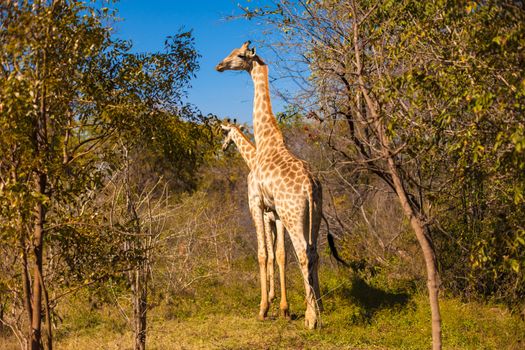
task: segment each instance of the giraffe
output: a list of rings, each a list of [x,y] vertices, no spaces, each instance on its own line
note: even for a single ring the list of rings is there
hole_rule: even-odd
[[[279,269],[280,287],[281,291],[280,312],[282,317],[288,319],[290,318],[286,292],[285,270],[286,266],[286,255],[284,241],[284,228],[281,221],[277,218],[274,212],[265,210],[263,214],[264,218],[265,239],[267,254],[267,272],[268,276],[260,276],[261,281],[269,281],[268,300],[270,304],[275,296],[274,277],[274,263],[276,257]],[[239,127],[226,121],[221,126],[226,134],[222,147],[224,152],[233,142],[235,144],[239,152],[250,170],[248,177],[248,189],[253,188],[257,185],[256,180],[252,171],[256,166],[256,150],[255,146],[246,136]],[[276,251],[274,254],[274,237],[276,240]]]
[[[254,85],[254,97],[253,124],[256,148],[255,167],[252,171],[255,184],[248,190],[250,211],[256,228],[258,243],[258,256],[260,275],[266,277],[266,266],[267,254],[264,242],[264,208],[270,208],[282,222],[289,235],[299,262],[304,282],[306,298],[305,326],[310,329],[316,328],[318,320],[317,310],[322,311],[322,306],[318,276],[318,264],[317,241],[322,209],[322,190],[320,182],[312,174],[307,163],[294,156],[287,148],[271,107],[268,78],[268,67],[260,57],[255,54],[255,48],[249,49],[250,42],[246,41],[240,48],[234,50],[215,67],[220,72],[227,70],[245,70],[250,74]],[[261,279],[261,300],[259,318],[265,318],[269,307],[266,289],[266,282]]]

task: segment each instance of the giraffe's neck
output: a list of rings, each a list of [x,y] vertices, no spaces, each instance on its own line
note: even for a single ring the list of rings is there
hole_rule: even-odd
[[[256,150],[255,146],[246,136],[241,130],[234,126],[230,131],[233,141],[236,145],[241,155],[248,166],[251,171],[255,168],[256,159]]]
[[[258,152],[270,146],[274,146],[283,142],[283,137],[272,110],[269,88],[268,73],[268,66],[264,63],[255,61],[250,73],[254,84],[254,99],[253,122],[255,142]]]

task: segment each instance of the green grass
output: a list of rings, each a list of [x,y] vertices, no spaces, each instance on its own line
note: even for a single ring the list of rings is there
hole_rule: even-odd
[[[171,300],[152,309],[149,314],[148,349],[367,349],[431,349],[430,311],[424,289],[418,290],[413,283],[400,283],[386,287],[390,284],[379,278],[368,280],[344,276],[332,271],[322,271],[321,278],[323,285],[325,311],[322,315],[322,327],[314,332],[303,328],[304,308],[302,284],[299,274],[290,270],[289,297],[293,320],[288,321],[277,318],[278,300],[274,301],[268,320],[261,322],[256,320],[259,298],[257,278],[256,273],[236,271],[222,279],[209,280],[199,285],[194,292],[183,296],[175,296]],[[453,298],[441,299],[441,309],[443,320],[443,339],[444,349],[525,349],[525,323],[500,306],[475,303],[465,303]],[[108,306],[96,311],[89,310],[78,300],[64,307],[65,317],[56,337],[55,349],[132,349],[132,334],[115,308]]]

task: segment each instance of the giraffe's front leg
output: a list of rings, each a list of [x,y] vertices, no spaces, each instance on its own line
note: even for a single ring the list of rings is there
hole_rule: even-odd
[[[275,235],[273,227],[273,220],[272,213],[265,212],[264,215],[265,234],[267,253],[267,271],[269,286],[269,294],[268,296],[270,304],[272,302],[275,296],[274,266],[275,257],[274,250],[274,237]]]
[[[258,250],[258,259],[260,274],[261,295],[260,310],[258,317],[261,320],[265,320],[269,308],[267,282],[267,253],[265,241],[264,215],[261,197],[256,195],[249,197],[249,204],[252,217],[256,229]]]

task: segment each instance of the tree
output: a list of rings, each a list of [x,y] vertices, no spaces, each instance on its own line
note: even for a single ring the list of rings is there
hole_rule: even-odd
[[[166,41],[165,52],[152,54],[130,54],[130,42],[112,39],[110,25],[115,13],[107,8],[96,8],[80,1],[42,1],[9,1],[0,5],[1,49],[0,63],[2,78],[0,82],[0,126],[2,130],[0,137],[0,190],[1,240],[14,250],[14,263],[21,265],[21,274],[13,274],[15,284],[9,283],[13,295],[23,301],[26,317],[25,339],[32,349],[42,349],[42,305],[46,324],[46,347],[52,349],[51,315],[48,283],[52,274],[46,274],[46,248],[79,241],[79,235],[85,234],[89,244],[98,240],[91,225],[105,221],[95,210],[90,222],[86,219],[85,204],[92,200],[119,163],[118,148],[113,147],[118,135],[131,138],[141,135],[154,135],[162,120],[183,118],[191,113],[179,102],[197,66],[191,33],[181,32]],[[189,164],[195,159],[187,147],[183,153],[172,146],[185,144],[180,139],[162,144],[182,164]],[[85,282],[89,272],[83,269],[84,259],[70,259],[81,281]],[[66,246],[63,254],[75,256],[74,246]],[[183,138],[191,136],[181,129],[178,134]],[[179,166],[180,174],[185,176],[187,167]],[[111,254],[116,260],[121,258],[120,254]],[[24,335],[18,334],[22,345]],[[90,253],[88,244],[84,252]]]
[[[125,251],[131,254],[134,258],[127,275],[132,294],[133,314],[133,329],[135,337],[135,349],[145,349],[146,345],[149,284],[154,263],[161,251],[160,241],[165,238],[167,229],[166,224],[175,209],[172,208],[175,197],[172,193],[178,194],[194,187],[198,179],[195,174],[208,150],[205,145],[210,145],[206,126],[174,118],[168,114],[163,118],[157,118],[155,128],[146,129],[144,135],[133,138],[129,134],[119,140],[123,161],[122,166],[112,180],[111,202],[115,205],[110,212],[111,226],[118,230],[123,230],[128,234],[124,242]]]

